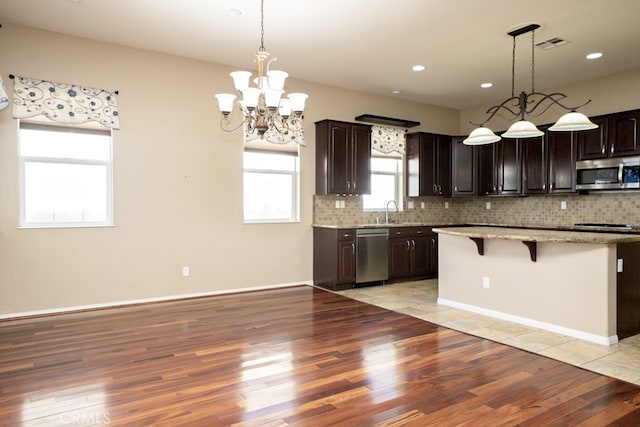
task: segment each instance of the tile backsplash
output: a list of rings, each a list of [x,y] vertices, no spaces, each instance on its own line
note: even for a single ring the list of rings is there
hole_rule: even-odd
[[[630,191],[626,192],[604,193],[584,195],[573,194],[545,196],[511,197],[443,198],[437,197],[413,198],[404,201],[400,212],[389,214],[393,218],[402,222],[421,222],[433,224],[489,223],[494,224],[554,226],[567,226],[583,222],[640,224],[640,192]],[[375,223],[378,215],[383,222],[385,212],[362,212],[362,198],[358,196],[316,196],[314,198],[314,224],[346,225]],[[336,202],[344,202],[344,208],[336,208]],[[408,201],[413,201],[414,209],[408,209]],[[561,209],[562,202],[566,202],[566,209]],[[486,209],[489,202],[491,209]]]

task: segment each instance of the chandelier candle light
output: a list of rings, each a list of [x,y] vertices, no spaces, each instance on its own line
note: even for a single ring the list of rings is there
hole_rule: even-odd
[[[592,101],[590,100],[581,105],[574,107],[567,107],[560,102],[566,95],[558,92],[547,94],[535,91],[535,30],[541,26],[537,24],[531,24],[508,33],[513,39],[512,76],[512,86],[511,97],[500,104],[493,106],[487,110],[488,118],[482,123],[470,123],[478,127],[462,142],[468,145],[478,145],[494,143],[502,138],[485,126],[498,112],[503,111],[510,114],[515,118],[520,116],[520,120],[512,124],[508,130],[501,136],[505,138],[527,138],[540,136],[544,134],[532,122],[525,120],[525,114],[531,116],[539,116],[546,112],[551,106],[556,105],[570,112],[562,116],[549,130],[554,131],[576,131],[594,129],[599,127],[590,121],[584,114],[574,111]],[[532,34],[531,57],[531,93],[522,92],[516,97],[515,92],[515,67],[516,37],[530,32]],[[540,106],[546,103],[546,107]]]
[[[270,64],[278,58],[269,58],[270,54],[264,48],[264,0],[261,0],[261,43],[254,61],[257,65],[257,78],[254,79],[255,87],[250,87],[249,83],[252,73],[248,71],[237,71],[230,73],[237,91],[242,97],[238,105],[244,116],[244,121],[234,127],[231,123],[229,116],[232,110],[236,95],[230,94],[216,94],[220,110],[223,115],[221,122],[221,127],[224,131],[232,132],[244,126],[246,134],[250,137],[256,135],[272,143],[281,144],[295,142],[305,146],[304,139],[302,115],[308,95],[303,93],[291,93],[285,98],[281,98],[284,92],[284,85],[289,73],[279,70],[269,70]]]

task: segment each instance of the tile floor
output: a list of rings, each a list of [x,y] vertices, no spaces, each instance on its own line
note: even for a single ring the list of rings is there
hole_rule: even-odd
[[[461,310],[437,304],[437,279],[359,288],[337,292],[351,298],[415,317],[440,325],[476,336],[485,338],[565,362],[585,369],[640,385],[640,334],[625,339],[614,345],[606,346],[595,344],[570,337]]]

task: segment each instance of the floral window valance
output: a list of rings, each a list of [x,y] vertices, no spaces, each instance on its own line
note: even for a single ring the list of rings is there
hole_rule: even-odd
[[[394,152],[405,154],[405,135],[406,131],[403,129],[373,125],[372,128],[372,149],[382,153],[388,154]]]
[[[116,92],[71,84],[54,82],[26,77],[15,76],[13,114],[14,118],[27,118],[42,115],[55,122],[70,124],[80,124],[95,121],[108,128],[119,129],[119,117],[116,102]]]

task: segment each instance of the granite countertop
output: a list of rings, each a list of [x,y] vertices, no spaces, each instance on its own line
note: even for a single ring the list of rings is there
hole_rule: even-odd
[[[467,226],[463,227],[456,227],[434,228],[434,232],[464,237],[514,240],[538,242],[575,243],[610,244],[636,242],[640,242],[640,235],[636,234],[622,233],[610,233],[583,231],[565,230],[559,229],[513,228],[498,226]]]
[[[353,229],[376,228],[412,227],[448,227],[453,225],[462,227],[464,225],[458,224],[428,223],[417,222],[400,222],[396,223],[385,223],[377,224],[373,223],[369,224],[357,224],[353,223],[349,224],[312,224],[312,227],[317,228],[342,229]]]

